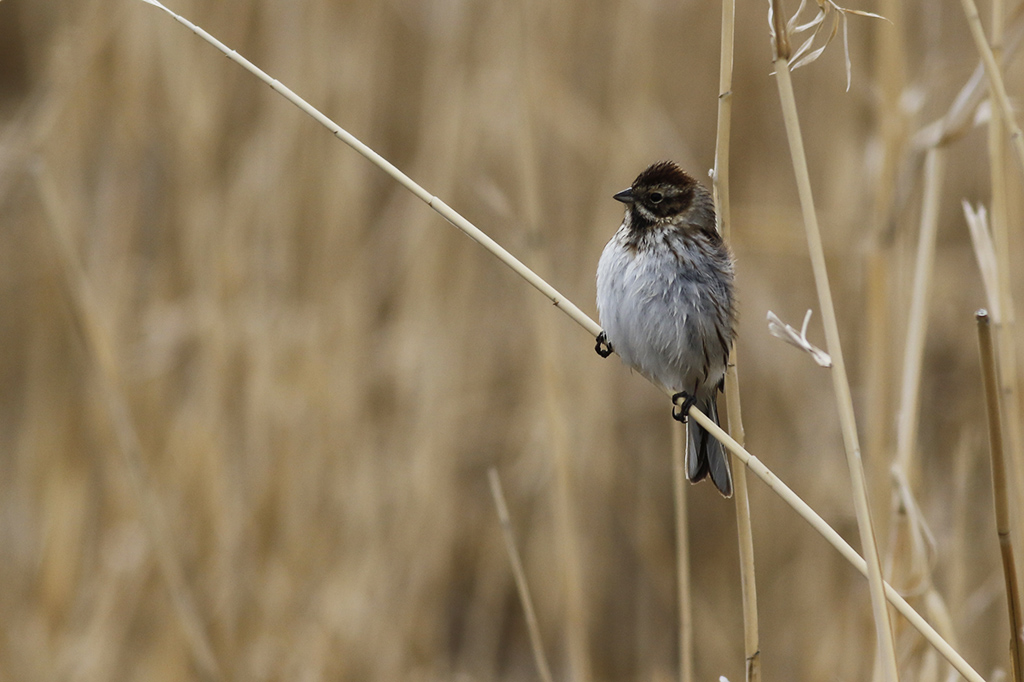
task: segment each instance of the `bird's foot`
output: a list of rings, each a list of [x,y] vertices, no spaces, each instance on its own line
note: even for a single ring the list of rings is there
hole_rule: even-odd
[[[673,409],[672,415],[674,419],[683,423],[687,423],[687,416],[690,408],[696,403],[696,397],[684,391],[672,395]]]
[[[606,333],[603,331],[596,337],[596,343],[595,350],[600,357],[607,358],[612,354],[613,349],[607,337]]]

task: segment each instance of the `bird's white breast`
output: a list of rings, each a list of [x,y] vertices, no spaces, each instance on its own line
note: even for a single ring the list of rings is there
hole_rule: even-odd
[[[625,242],[625,230],[621,228],[605,247],[600,259],[597,274],[597,304],[601,323],[610,342],[624,363],[673,391],[712,390],[724,374],[724,355],[715,325],[716,316],[710,312],[712,303],[702,291],[698,282],[670,248],[629,248]]]

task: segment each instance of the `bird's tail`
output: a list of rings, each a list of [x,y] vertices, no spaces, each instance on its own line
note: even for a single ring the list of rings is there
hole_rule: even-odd
[[[725,497],[732,497],[732,480],[728,456],[720,442],[712,436],[700,425],[692,417],[687,422],[688,446],[686,458],[687,479],[694,484],[710,474],[712,482]],[[719,423],[716,401],[713,394],[709,398],[696,400],[695,406],[707,415],[717,424]]]

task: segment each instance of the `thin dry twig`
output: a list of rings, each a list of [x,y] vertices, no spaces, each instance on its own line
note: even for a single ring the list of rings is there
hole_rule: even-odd
[[[516,546],[507,505],[497,470],[492,467],[488,472],[491,490],[495,503],[503,535],[526,620],[535,661],[538,668],[538,672],[543,682],[554,682],[544,650],[536,615],[522,563]]]
[[[988,315],[985,310],[979,310],[976,315],[983,379],[988,417],[992,469],[993,491],[997,532],[1001,553],[1011,634],[1010,650],[1011,658],[1011,669],[1016,682],[1024,681],[1024,633],[1011,532],[1007,479],[1004,455],[996,364]]]

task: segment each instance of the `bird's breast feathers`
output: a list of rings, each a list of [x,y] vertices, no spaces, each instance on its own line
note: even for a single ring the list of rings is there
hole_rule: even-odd
[[[683,265],[672,248],[635,249],[625,244],[621,234],[617,234],[604,249],[599,264],[597,280],[597,303],[602,324],[610,342],[625,363],[672,390],[693,390],[693,382],[718,381],[724,370],[724,357],[729,350],[721,348],[721,335],[716,327],[718,316],[712,312],[704,287],[696,273]]]

